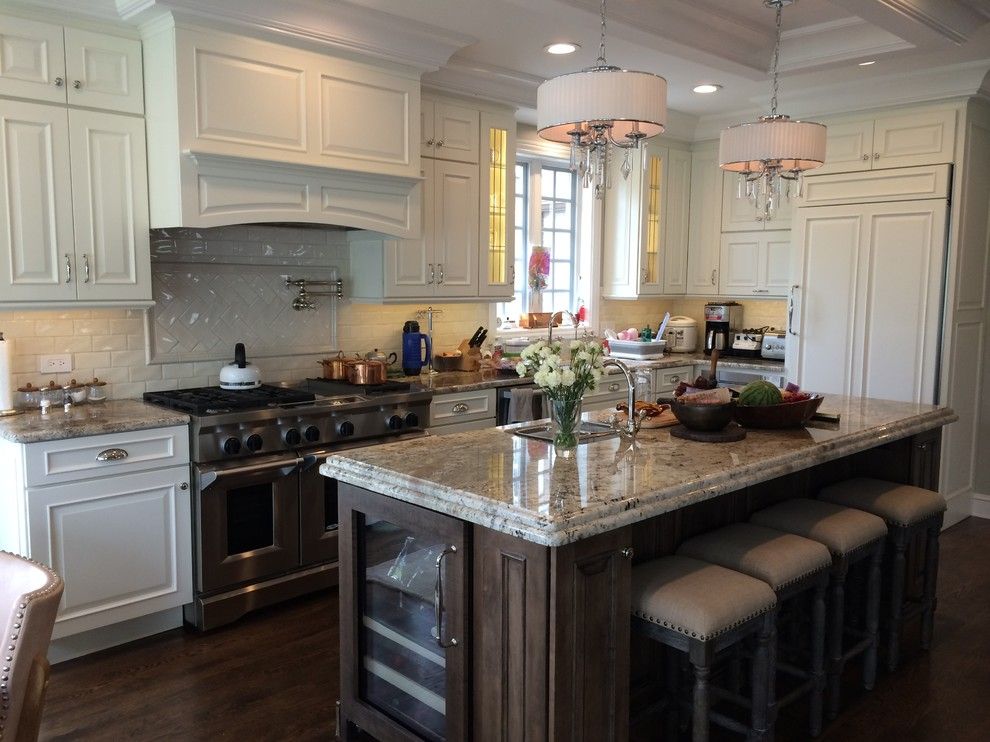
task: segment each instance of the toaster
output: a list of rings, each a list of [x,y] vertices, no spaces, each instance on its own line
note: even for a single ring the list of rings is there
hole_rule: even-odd
[[[772,330],[764,334],[761,350],[761,357],[768,359],[785,360],[787,337],[786,332],[780,331]]]
[[[762,329],[744,329],[733,333],[731,347],[731,355],[741,357],[759,357],[761,353],[761,348],[764,336]]]

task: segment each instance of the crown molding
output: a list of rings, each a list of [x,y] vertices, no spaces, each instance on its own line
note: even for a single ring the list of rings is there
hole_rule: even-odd
[[[422,81],[424,85],[446,92],[473,98],[482,98],[519,108],[535,106],[537,88],[544,79],[530,74],[498,66],[464,61],[454,58],[438,70],[424,75]]]
[[[850,17],[790,30],[782,33],[780,69],[784,71],[804,70],[875,56],[917,48],[913,44],[858,17]]]

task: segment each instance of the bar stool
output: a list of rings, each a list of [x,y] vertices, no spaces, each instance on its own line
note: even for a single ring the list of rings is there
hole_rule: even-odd
[[[692,738],[694,742],[708,742],[710,721],[743,734],[754,740],[771,740],[773,735],[768,695],[770,662],[773,652],[776,596],[768,585],[751,577],[719,566],[680,556],[667,556],[635,566],[632,571],[632,629],[671,648],[687,653],[694,672],[692,715]],[[751,723],[748,727],[711,709],[709,679],[715,654],[755,634],[757,643],[752,672]]]
[[[768,584],[775,592],[779,605],[804,595],[812,593],[812,623],[810,641],[810,667],[805,668],[777,662],[776,657],[771,657],[769,699],[773,719],[777,710],[808,694],[810,703],[809,720],[810,735],[814,737],[821,733],[825,683],[824,660],[825,638],[825,596],[832,559],[828,549],[817,541],[752,524],[737,523],[692,538],[681,545],[676,553],[741,572]],[[784,697],[777,699],[775,676],[778,669],[801,679],[800,683]]]
[[[820,494],[821,500],[866,511],[884,519],[888,529],[887,545],[889,598],[887,609],[887,667],[894,672],[899,662],[901,630],[904,619],[920,613],[922,617],[921,646],[926,650],[930,648],[933,629],[939,553],[939,535],[942,527],[946,503],[940,494],[926,489],[869,478],[857,478],[823,488]],[[920,601],[906,600],[906,549],[913,539],[923,531],[926,535],[925,560],[923,568],[923,593]]]
[[[862,680],[865,689],[872,690],[876,677],[880,596],[880,571],[886,527],[882,519],[864,511],[815,500],[797,498],[782,502],[753,514],[749,521],[754,524],[794,534],[825,544],[832,556],[827,643],[829,656],[828,679],[828,716],[831,720],[837,716],[840,705],[840,680],[844,666],[851,659],[863,653]],[[856,631],[845,625],[845,581],[851,567],[867,560],[868,566],[864,631]],[[858,641],[844,649],[844,633],[858,635]]]

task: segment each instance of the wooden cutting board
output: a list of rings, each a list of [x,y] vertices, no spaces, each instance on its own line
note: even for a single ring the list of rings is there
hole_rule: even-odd
[[[678,421],[671,409],[666,409],[657,419],[661,423],[656,427],[641,427],[640,432],[678,425]],[[608,422],[611,415],[615,413],[615,410],[604,410],[598,419],[603,422]]]

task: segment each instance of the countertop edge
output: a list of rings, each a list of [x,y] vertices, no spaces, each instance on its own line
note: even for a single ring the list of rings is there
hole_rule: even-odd
[[[613,512],[601,512],[609,506],[601,506],[584,517],[578,516],[569,520],[564,528],[548,529],[546,523],[521,512],[508,503],[500,503],[497,507],[505,516],[492,515],[490,501],[480,508],[477,496],[472,493],[388,471],[388,496],[541,545],[557,547],[710,499],[744,487],[808,468],[808,451],[797,451],[768,466],[764,460],[733,471],[731,476],[721,475],[690,483],[681,489],[647,496],[636,502],[625,501],[615,504]],[[836,442],[822,443],[814,451],[815,464],[829,461],[952,423],[959,418],[951,408],[937,408],[900,423],[888,424],[853,433]],[[382,478],[383,474],[377,467],[347,459],[329,460],[320,467],[321,473],[349,484],[364,487]]]
[[[33,427],[27,430],[14,430],[0,424],[0,440],[15,444],[31,444],[145,430],[164,427],[188,426],[191,420],[188,415],[145,404],[151,414],[147,418],[129,417],[126,413],[117,418],[109,417],[105,419],[79,419],[71,421],[66,425],[58,425],[56,421],[62,417],[62,412],[51,413],[51,421],[45,421],[47,427]],[[16,417],[8,419],[14,421]]]

